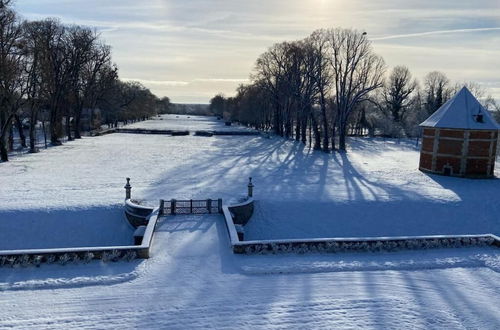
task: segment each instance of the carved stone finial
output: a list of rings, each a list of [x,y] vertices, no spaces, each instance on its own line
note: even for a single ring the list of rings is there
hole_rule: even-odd
[[[127,177],[126,180],[127,182],[125,186],[124,187],[126,191],[126,199],[130,199],[131,197],[131,188],[132,188],[130,184],[130,178]]]
[[[254,186],[252,182],[252,177],[249,177],[249,182],[247,188],[248,186],[248,197],[253,197],[253,188]]]

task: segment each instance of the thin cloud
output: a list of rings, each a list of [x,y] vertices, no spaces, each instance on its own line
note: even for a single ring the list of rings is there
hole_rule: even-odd
[[[144,79],[126,78],[122,78],[122,80],[130,82],[138,82],[142,84],[149,85],[171,86],[186,86],[190,83],[186,81],[181,81],[161,80],[150,80]]]
[[[186,86],[190,84],[199,82],[203,83],[214,82],[241,83],[248,82],[248,79],[236,78],[199,78],[193,79],[189,81],[162,80],[152,80],[136,78],[123,78],[124,81],[133,82],[138,82],[144,84],[150,85],[173,86]]]
[[[248,82],[249,80],[245,78],[241,79],[241,78],[232,79],[234,78],[197,78],[199,79],[194,79],[194,81],[201,82],[224,82],[237,83],[241,83]]]
[[[407,38],[420,37],[432,35],[448,34],[465,33],[479,32],[490,31],[495,31],[500,30],[500,27],[491,27],[489,28],[479,28],[461,29],[445,30],[441,30],[425,32],[418,33],[404,34],[386,36],[370,38],[370,40],[385,40],[394,39]]]

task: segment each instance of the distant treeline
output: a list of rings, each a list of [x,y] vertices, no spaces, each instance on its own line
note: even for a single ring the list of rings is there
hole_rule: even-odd
[[[28,147],[23,127],[29,127],[29,152],[36,152],[36,136],[35,129],[38,123],[48,126],[50,142],[55,145],[60,144],[61,136],[67,136],[68,140],[81,137],[82,130],[91,130],[99,127],[103,124],[114,125],[119,121],[133,121],[143,119],[160,112],[167,112],[170,103],[168,98],[159,99],[148,89],[137,82],[119,80],[117,66],[112,62],[110,46],[104,43],[96,31],[87,27],[61,24],[57,19],[50,18],[36,21],[22,20],[12,7],[11,0],[0,0],[0,157],[2,161],[8,160],[8,151],[13,145],[13,130],[18,129],[22,147]]]
[[[498,116],[500,107],[478,84],[470,82],[453,84],[444,73],[435,71],[427,74],[422,83],[414,79],[409,69],[404,66],[397,66],[388,72],[383,59],[374,52],[366,34],[354,30],[337,28],[316,31],[303,40],[275,44],[258,58],[249,84],[239,86],[235,97],[225,97],[221,93],[211,99],[210,108],[212,112],[260,129],[273,131],[281,136],[311,143],[314,148],[326,151],[346,148],[346,135],[380,135],[394,137],[415,136],[419,134],[418,124],[435,111],[465,84],[483,102],[484,106]]]
[[[171,103],[165,113],[178,114],[201,115],[207,116],[208,115],[213,115],[213,112],[209,109],[209,105],[207,104],[185,104]]]

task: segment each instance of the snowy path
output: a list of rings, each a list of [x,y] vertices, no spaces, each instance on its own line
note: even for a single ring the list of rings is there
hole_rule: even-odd
[[[0,282],[23,278],[27,281],[32,277],[54,281],[57,277],[66,278],[67,287],[62,279],[57,288],[40,290],[0,290],[0,328],[14,327],[25,329],[84,327],[82,328],[157,328],[180,329],[205,328],[250,329],[263,328],[373,328],[384,329],[409,328],[418,329],[441,328],[471,328],[494,329],[500,327],[500,275],[499,271],[500,253],[491,249],[468,249],[425,252],[419,256],[411,253],[393,253],[377,255],[308,255],[284,257],[278,256],[238,256],[230,253],[223,220],[220,216],[205,216],[199,217],[179,216],[162,221],[154,240],[153,256],[150,260],[122,263],[61,266],[43,266],[38,269],[0,269]],[[393,262],[393,270],[339,272],[334,270],[337,266],[357,260],[360,271],[371,262]],[[248,274],[248,268],[267,270],[273,260],[288,266],[287,274]],[[433,261],[425,267],[438,269],[399,270],[398,265],[413,259]],[[75,278],[89,276],[98,269],[104,285],[75,285]],[[307,265],[313,266],[319,262],[330,264],[330,268],[322,271],[312,267],[307,274]],[[106,273],[110,279],[121,274],[123,281],[105,283]],[[438,268],[447,258],[450,266],[454,262],[461,267]],[[474,263],[479,257],[494,268]],[[123,274],[135,274],[127,278]]]

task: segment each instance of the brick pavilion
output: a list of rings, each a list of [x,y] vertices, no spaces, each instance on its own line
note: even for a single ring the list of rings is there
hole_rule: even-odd
[[[470,92],[467,88],[463,87],[456,95],[442,106],[420,125],[423,129],[423,136],[421,149],[419,169],[425,172],[451,176],[484,178],[493,177],[496,154],[499,126],[489,113]]]

